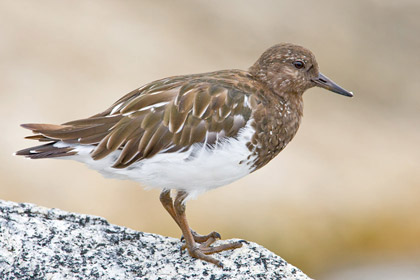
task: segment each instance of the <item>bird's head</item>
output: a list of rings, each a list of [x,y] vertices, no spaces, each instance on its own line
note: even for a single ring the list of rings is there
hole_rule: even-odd
[[[338,85],[320,72],[315,57],[312,52],[305,48],[300,46],[288,43],[282,43],[274,46],[265,51],[257,61],[250,69],[250,73],[265,83],[277,94],[281,95],[291,93],[296,93],[300,95],[306,90],[315,86],[321,87],[336,93],[346,96],[352,97],[353,94]]]

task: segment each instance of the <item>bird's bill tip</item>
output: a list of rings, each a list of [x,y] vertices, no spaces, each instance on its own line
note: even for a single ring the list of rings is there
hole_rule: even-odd
[[[336,93],[342,95],[349,97],[353,97],[353,92],[348,91],[343,88],[321,73],[320,72],[317,78],[312,79],[316,86],[324,88],[328,90]]]

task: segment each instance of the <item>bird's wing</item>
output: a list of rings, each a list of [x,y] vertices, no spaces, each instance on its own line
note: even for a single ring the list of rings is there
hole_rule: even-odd
[[[252,87],[245,82],[250,80],[245,71],[221,71],[208,74],[172,77],[153,82],[131,92],[116,102],[107,110],[89,118],[68,122],[62,125],[28,124],[22,126],[32,130],[36,135],[27,137],[41,141],[60,141],[71,143],[96,146],[91,154],[93,159],[101,159],[118,149],[122,150],[113,167],[122,168],[142,159],[151,157],[160,152],[172,152],[186,150],[196,143],[204,143],[210,147],[226,137],[236,137],[240,129],[244,127],[251,117],[251,107]]]

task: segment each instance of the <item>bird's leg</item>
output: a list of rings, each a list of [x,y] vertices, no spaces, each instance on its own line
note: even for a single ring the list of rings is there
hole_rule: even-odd
[[[174,211],[176,214],[178,220],[178,224],[181,229],[186,243],[186,247],[188,251],[191,256],[214,264],[220,267],[223,267],[223,264],[219,261],[207,255],[227,250],[242,247],[242,243],[238,242],[235,242],[214,247],[209,246],[213,241],[214,243],[213,237],[208,238],[202,245],[198,246],[196,242],[189,226],[187,220],[185,212],[186,208],[184,202],[184,201],[188,194],[184,191],[179,191],[175,199],[174,206]]]
[[[187,193],[183,191],[179,191],[175,199],[174,205],[174,209],[177,216],[179,225],[186,243],[186,247],[188,251],[191,256],[214,264],[222,268],[223,264],[217,260],[204,254],[197,245],[194,239],[187,221],[185,213],[186,208],[184,202],[185,198],[187,197]]]
[[[160,195],[160,200],[163,206],[174,220],[178,225],[179,226],[180,226],[177,216],[174,209],[173,201],[170,195],[170,190],[163,190]]]
[[[170,190],[163,190],[160,195],[160,200],[162,204],[167,211],[178,225],[179,227],[180,225],[177,215],[176,214],[174,208],[173,201],[170,195]],[[200,243],[209,242],[208,246],[212,243],[218,239],[222,239],[219,233],[215,232],[214,231],[207,235],[201,235],[197,233],[193,230],[191,228],[191,233],[193,237],[196,242]],[[183,237],[180,239],[182,240],[185,238]]]

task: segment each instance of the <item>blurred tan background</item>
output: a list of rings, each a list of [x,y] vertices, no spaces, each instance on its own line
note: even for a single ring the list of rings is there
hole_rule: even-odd
[[[124,94],[150,81],[168,76],[233,68],[248,69],[265,49],[278,42],[294,42],[310,48],[316,55],[322,72],[356,95],[351,99],[318,89],[311,89],[305,95],[305,114],[301,128],[296,137],[282,153],[265,168],[231,185],[214,190],[189,203],[187,209],[191,226],[202,234],[216,229],[225,238],[242,238],[262,244],[312,276],[320,279],[383,279],[407,265],[414,273],[420,266],[420,3],[416,0],[319,1],[33,1],[0,1],[0,122],[2,133],[0,140],[0,199],[25,202],[72,211],[103,216],[113,223],[138,230],[179,237],[180,231],[160,204],[157,190],[146,191],[135,182],[110,180],[76,162],[53,160],[32,161],[12,156],[12,152],[38,143],[22,139],[29,133],[18,125],[27,122],[59,123],[92,115],[105,109]],[[387,269],[391,271],[381,278],[377,275]]]

